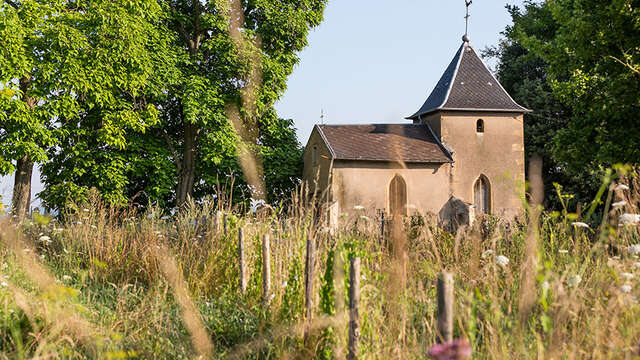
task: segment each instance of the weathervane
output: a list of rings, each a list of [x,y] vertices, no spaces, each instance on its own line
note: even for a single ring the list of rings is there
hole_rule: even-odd
[[[469,36],[468,35],[468,25],[470,16],[469,9],[470,5],[472,4],[473,0],[465,0],[466,7],[465,26],[465,34],[463,37],[463,41],[465,42],[469,42],[470,40]]]
[[[321,114],[320,118],[321,120],[321,124],[324,125],[324,120],[325,116],[324,111],[325,110],[321,109]]]

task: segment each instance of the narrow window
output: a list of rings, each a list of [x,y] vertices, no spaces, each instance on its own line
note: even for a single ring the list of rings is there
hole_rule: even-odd
[[[489,214],[491,211],[491,193],[489,180],[482,174],[477,180],[474,186],[474,203],[476,211],[476,214]]]
[[[402,216],[406,215],[407,201],[407,188],[405,180],[399,175],[395,175],[391,182],[389,186],[389,209],[392,216]]]
[[[312,158],[313,166],[317,166],[319,161],[318,156],[318,149],[317,145],[313,145],[312,150]]]
[[[477,120],[476,129],[477,133],[484,133],[484,121],[483,119],[479,119]]]

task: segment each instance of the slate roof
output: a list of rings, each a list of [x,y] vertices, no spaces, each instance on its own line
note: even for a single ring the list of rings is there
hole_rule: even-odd
[[[440,110],[475,111],[513,112],[522,113],[530,111],[515,102],[489,70],[468,42],[464,42],[447,68],[434,89],[421,108],[407,119],[415,119],[421,116]]]
[[[432,134],[427,125],[403,124],[373,124],[369,125],[315,125],[327,145],[334,159],[339,160],[395,161],[401,161],[407,163],[444,163],[451,162],[450,156]]]

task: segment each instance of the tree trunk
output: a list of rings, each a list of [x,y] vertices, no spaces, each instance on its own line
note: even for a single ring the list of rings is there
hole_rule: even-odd
[[[183,159],[181,163],[181,169],[179,169],[179,175],[177,191],[177,205],[182,206],[193,193],[193,189],[195,178],[196,147],[197,135],[197,126],[187,122],[184,126],[184,138]]]
[[[17,160],[12,201],[12,214],[18,217],[18,219],[22,220],[28,216],[31,199],[31,186],[33,167],[34,165],[29,154],[25,154],[24,156]],[[35,108],[36,99],[27,95],[31,82],[30,77],[25,77],[20,79],[20,89],[22,93],[22,101],[31,109]]]
[[[34,165],[29,156],[30,155],[26,155],[19,159],[18,159],[16,168],[12,202],[12,214],[18,217],[18,219],[23,220],[28,216],[31,199],[31,183],[33,167]]]

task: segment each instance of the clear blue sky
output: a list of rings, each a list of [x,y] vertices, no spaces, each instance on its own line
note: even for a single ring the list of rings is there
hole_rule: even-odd
[[[309,46],[300,54],[301,60],[288,81],[288,90],[276,106],[280,117],[294,119],[300,141],[304,146],[314,124],[319,123],[321,110],[325,110],[325,122],[332,124],[365,123],[402,123],[404,118],[417,110],[423,103],[459,47],[464,30],[465,0],[329,0],[324,22],[309,34]],[[511,22],[505,4],[522,5],[523,0],[474,0],[471,10],[470,29],[471,44],[478,50],[498,43],[501,31]],[[5,177],[0,180],[0,195],[5,204],[10,200],[13,178]],[[37,194],[42,188],[37,170],[34,174],[33,194]]]

